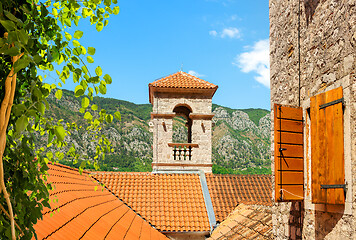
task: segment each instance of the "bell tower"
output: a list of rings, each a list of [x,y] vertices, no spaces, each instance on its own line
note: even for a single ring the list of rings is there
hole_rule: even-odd
[[[212,162],[211,158],[212,146],[212,116],[212,98],[216,91],[218,86],[208,82],[184,72],[181,71],[157,80],[149,84],[149,99],[154,108],[151,114],[150,130],[153,132],[153,161],[152,166],[153,170],[167,170],[171,169],[179,170],[183,169],[190,170],[202,170],[205,172],[212,172]],[[180,120],[185,122],[186,130],[187,135],[184,142],[175,142],[173,139],[173,118],[181,116]]]

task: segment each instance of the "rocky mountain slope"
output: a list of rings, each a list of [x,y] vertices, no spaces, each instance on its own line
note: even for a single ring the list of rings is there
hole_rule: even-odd
[[[213,171],[216,173],[270,173],[270,158],[269,153],[270,139],[270,126],[271,124],[269,111],[262,109],[253,109],[237,110],[213,104],[213,111],[215,115],[213,119],[214,126],[213,129]],[[112,142],[114,152],[107,154],[104,161],[101,161],[101,170],[134,171],[151,171],[152,153],[152,135],[149,131],[148,123],[150,120],[150,115],[152,108],[150,104],[136,104],[125,101],[107,98],[95,97],[94,102],[100,107],[106,109],[110,114],[120,110],[122,121],[113,120],[113,123],[107,125],[102,131]],[[85,124],[82,114],[78,112],[81,106],[81,99],[74,97],[73,92],[64,90],[62,99],[58,100],[54,96],[50,96],[48,100],[50,107],[48,114],[56,120],[64,118],[67,121],[74,121],[78,124]],[[94,146],[91,141],[92,136],[88,135],[84,130],[80,130],[65,138],[67,141],[76,146],[80,153],[90,156],[93,154]],[[173,140],[183,142],[185,141],[186,131],[183,120],[175,117]],[[73,165],[73,163],[64,158],[62,162],[69,165]],[[38,142],[47,142],[44,137]]]

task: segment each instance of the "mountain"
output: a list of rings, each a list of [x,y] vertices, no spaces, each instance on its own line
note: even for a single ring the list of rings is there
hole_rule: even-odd
[[[270,144],[270,131],[271,123],[269,110],[260,109],[247,109],[237,110],[213,104],[213,134],[212,139],[213,173],[243,173],[270,173],[270,158],[269,154]],[[112,141],[113,152],[106,155],[104,160],[100,160],[101,170],[114,171],[151,171],[152,153],[152,135],[149,131],[150,114],[152,110],[151,104],[136,104],[126,101],[109,98],[95,97],[93,102],[110,113],[121,111],[121,121],[115,120],[100,131]],[[81,107],[81,98],[76,98],[71,91],[63,90],[63,95],[60,101],[51,94],[48,98],[49,107],[47,114],[55,120],[64,119],[68,122],[75,122],[79,125],[85,126],[85,121],[79,111]],[[61,151],[66,152],[73,143],[80,153],[89,156],[93,155],[95,147],[92,141],[93,137],[82,128],[65,138],[70,144]],[[173,128],[173,140],[179,142],[185,142],[186,130],[183,119],[175,118]],[[43,148],[46,141],[46,136],[39,136],[39,143]],[[73,167],[74,163],[65,158],[60,162]]]

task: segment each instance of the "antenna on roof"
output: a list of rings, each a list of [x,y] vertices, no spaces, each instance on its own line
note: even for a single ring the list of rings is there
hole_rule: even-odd
[[[183,70],[183,62],[181,65],[180,71],[182,72]]]

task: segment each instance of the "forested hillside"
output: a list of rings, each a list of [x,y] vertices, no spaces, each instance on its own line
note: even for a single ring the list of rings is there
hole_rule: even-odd
[[[213,111],[215,115],[213,119],[213,171],[215,173],[240,173],[244,174],[253,173],[270,173],[270,158],[269,154],[270,144],[270,112],[263,109],[249,109],[237,110],[213,104]],[[101,131],[106,134],[112,142],[113,152],[105,155],[105,159],[100,161],[101,170],[112,171],[151,171],[152,153],[152,135],[149,131],[148,125],[152,108],[150,104],[135,104],[130,102],[109,98],[95,97],[93,102],[101,108],[105,108],[110,114],[120,110],[122,119],[119,121],[115,120]],[[81,99],[74,97],[73,92],[64,90],[60,101],[53,96],[49,96],[48,100],[50,108],[47,112],[56,120],[63,118],[69,121],[73,121],[80,125],[85,125],[85,121],[80,115],[79,110],[81,106]],[[79,152],[88,156],[92,156],[95,150],[92,142],[91,136],[84,131],[79,129],[78,132],[66,137],[69,142],[68,149],[73,143],[79,150]],[[177,119],[174,123],[174,140],[179,141],[184,141],[184,137],[186,130],[184,126],[184,121]],[[81,162],[75,164],[68,158],[64,157],[61,162],[68,165],[77,165]],[[39,144],[44,145],[46,141],[44,136],[39,138]],[[66,149],[62,151],[65,153]]]

